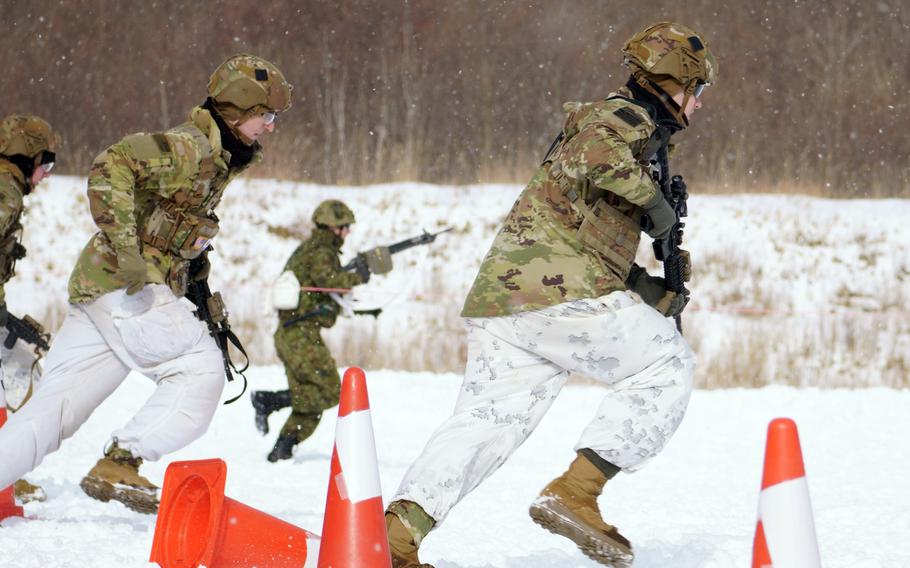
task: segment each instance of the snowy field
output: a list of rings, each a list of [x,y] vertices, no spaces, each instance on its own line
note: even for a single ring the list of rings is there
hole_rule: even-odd
[[[698,390],[694,393],[688,415],[668,449],[640,472],[611,480],[599,502],[609,521],[619,526],[637,548],[636,568],[728,568],[749,566],[767,423],[776,416],[792,416],[799,425],[823,565],[827,568],[894,568],[910,566],[910,459],[905,438],[910,429],[910,391],[879,388],[822,390],[776,386],[759,389]],[[122,425],[151,391],[150,382],[133,375],[57,453],[50,456],[29,478],[47,488],[49,501],[25,507],[29,520],[9,519],[0,528],[0,568],[126,568],[147,566],[156,517],[133,513],[120,505],[96,503],[83,495],[77,483],[98,458],[111,430]],[[525,512],[539,489],[570,462],[575,440],[605,391],[593,386],[567,386],[535,433],[496,474],[454,509],[448,520],[424,542],[423,560],[442,568],[567,568],[596,566],[567,541],[537,528]],[[335,410],[329,411],[313,438],[299,447],[294,461],[271,465],[263,459],[273,440],[256,434],[248,400],[220,408],[207,435],[163,462],[146,464],[144,471],[159,484],[169,461],[220,457],[228,463],[227,496],[313,532],[320,533],[334,436]],[[404,472],[435,427],[452,408],[461,378],[455,374],[367,372],[384,499],[388,502]],[[280,367],[266,366],[250,370],[251,388],[279,388],[284,381]],[[271,418],[273,431],[279,427],[283,414]]]
[[[685,334],[699,355],[698,386],[707,388],[777,384],[800,386],[910,386],[910,226],[910,199],[868,200],[836,200],[780,195],[699,196],[697,180],[691,180],[686,245],[693,257],[692,300],[684,316]],[[339,364],[416,371],[459,372],[463,368],[464,337],[458,315],[481,260],[521,187],[516,185],[447,186],[401,183],[361,187],[333,187],[243,178],[230,187],[217,211],[222,221],[213,256],[212,288],[224,292],[233,325],[257,364],[277,363],[271,339],[276,320],[268,300],[268,288],[295,247],[309,232],[311,211],[322,199],[339,198],[350,204],[359,219],[343,249],[345,261],[361,250],[448,227],[454,228],[434,243],[395,256],[396,270],[356,290],[365,303],[385,307],[381,316],[342,319],[326,336]],[[24,241],[30,255],[17,265],[17,277],[6,286],[8,302],[13,314],[31,313],[55,330],[64,315],[67,279],[81,248],[95,229],[88,212],[84,178],[54,177],[29,197]],[[639,252],[639,261],[659,275],[646,237]]]

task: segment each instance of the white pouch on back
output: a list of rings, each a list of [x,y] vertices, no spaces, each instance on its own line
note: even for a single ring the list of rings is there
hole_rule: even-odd
[[[279,310],[291,310],[296,309],[299,305],[300,284],[293,272],[288,269],[280,274],[274,283],[271,289],[271,302],[274,309]]]

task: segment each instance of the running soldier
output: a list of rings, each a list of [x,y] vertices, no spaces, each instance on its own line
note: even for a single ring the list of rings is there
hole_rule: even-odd
[[[630,542],[603,519],[596,501],[607,481],[621,471],[636,471],[662,450],[684,417],[693,383],[695,360],[690,347],[667,316],[678,316],[688,298],[668,290],[663,278],[652,277],[634,263],[643,225],[651,237],[665,240],[679,219],[652,177],[651,159],[657,149],[665,153],[669,135],[687,126],[692,113],[701,107],[702,88],[715,80],[716,64],[702,36],[679,24],[659,23],[636,34],[624,47],[624,61],[632,75],[625,86],[601,102],[567,104],[563,131],[508,215],[481,267],[462,311],[468,332],[467,368],[453,416],[440,425],[405,476],[385,515],[394,567],[399,568],[429,567],[418,560],[418,547],[430,531],[444,521],[451,508],[503,464],[534,430],[573,371],[592,378],[610,387],[597,412],[574,447],[577,453],[567,471],[546,485],[529,510],[533,520],[551,532],[572,539],[586,555],[607,566],[630,567],[634,557]]]
[[[312,435],[321,420],[323,411],[339,404],[340,379],[336,363],[321,337],[321,328],[332,328],[342,307],[331,298],[331,290],[347,290],[370,279],[369,269],[355,272],[342,272],[340,260],[341,248],[355,221],[354,214],[346,204],[337,200],[327,200],[318,205],[311,217],[315,227],[310,237],[293,252],[283,270],[292,272],[299,286],[318,290],[300,290],[296,308],[279,310],[279,324],[274,336],[276,351],[285,368],[289,389],[280,391],[254,391],[250,397],[256,414],[256,427],[264,434],[268,433],[268,415],[275,411],[290,406],[292,410],[267,458],[271,462],[292,458],[294,447]]]
[[[34,350],[21,339],[14,342],[11,348],[6,347],[8,314],[4,286],[14,275],[16,262],[26,256],[26,248],[21,244],[23,228],[20,221],[24,210],[24,198],[51,174],[60,144],[60,138],[43,118],[28,114],[14,114],[5,118],[0,125],[0,360],[2,364],[0,387],[0,401],[12,412],[18,410],[29,398],[33,390],[33,379],[41,374]],[[14,483],[15,496],[22,503],[44,500],[45,496],[43,489],[20,478]]]
[[[140,372],[157,383],[153,394],[128,424],[114,432],[105,454],[80,484],[93,499],[119,501],[136,512],[154,513],[158,507],[157,487],[138,472],[143,460],[155,460],[192,442],[206,431],[219,401],[225,378],[221,351],[184,296],[189,278],[207,278],[207,263],[194,274],[187,274],[190,261],[204,255],[220,227],[214,211],[230,181],[261,157],[259,139],[275,129],[277,114],[290,107],[291,87],[276,66],[256,56],[242,54],[229,58],[211,74],[206,102],[192,110],[187,122],[163,133],[129,135],[100,154],[93,163],[88,180],[88,200],[98,231],[84,247],[69,280],[70,309],[48,354],[42,384],[29,403],[0,430],[0,485],[7,485],[35,467],[83,424],[95,408],[119,386],[130,371]]]

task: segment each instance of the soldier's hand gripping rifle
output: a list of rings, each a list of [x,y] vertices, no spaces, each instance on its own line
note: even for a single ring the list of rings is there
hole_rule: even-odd
[[[38,351],[46,352],[49,348],[50,333],[46,333],[42,325],[27,314],[21,319],[11,314],[7,314],[5,326],[8,331],[8,334],[4,342],[4,346],[8,349],[12,349],[18,339],[35,346]]]
[[[368,281],[371,273],[376,274],[383,274],[389,272],[392,267],[391,255],[421,245],[430,244],[441,234],[451,231],[451,227],[435,233],[428,233],[425,229],[422,234],[387,246],[379,246],[364,252],[359,253],[352,261],[341,267],[342,271],[356,271],[362,278],[364,282]]]
[[[683,240],[683,231],[685,224],[681,219],[687,216],[687,187],[682,177],[678,175],[671,177],[669,172],[668,153],[669,134],[664,127],[658,126],[652,141],[659,145],[650,161],[652,176],[666,200],[675,211],[676,221],[666,237],[654,240],[653,248],[656,259],[663,263],[666,289],[682,296],[684,304],[688,302],[690,291],[685,287],[687,259],[681,253],[680,246]],[[645,215],[642,219],[642,229],[648,231],[651,220]],[[681,315],[677,314],[674,317],[678,331],[682,332]]]
[[[197,308],[195,312],[198,318],[206,324],[212,336],[222,353],[227,381],[234,381],[232,370],[240,375],[244,381],[243,388],[240,394],[226,401],[225,404],[229,404],[239,399],[244,393],[247,387],[247,379],[243,373],[249,366],[249,358],[239,339],[231,329],[228,319],[228,313],[220,292],[212,293],[207,281],[207,277],[200,279],[193,279],[191,275],[200,273],[207,261],[204,254],[190,262],[189,273],[191,277],[187,289],[186,296]],[[246,361],[243,367],[239,369],[231,361],[229,351],[229,343],[234,345],[243,355]]]

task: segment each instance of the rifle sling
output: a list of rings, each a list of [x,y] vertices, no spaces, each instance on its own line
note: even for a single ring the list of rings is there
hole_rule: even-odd
[[[238,374],[244,379],[242,391],[236,396],[224,402],[225,405],[230,404],[242,397],[246,390],[248,385],[248,381],[243,372],[248,369],[250,362],[249,357],[239,339],[233,331],[229,329],[218,333],[224,338],[220,341],[216,341],[222,351],[225,367],[226,377],[229,382],[233,381],[232,370]],[[242,369],[237,369],[236,365],[231,361],[228,348],[228,341],[242,353],[246,360],[245,364]]]

